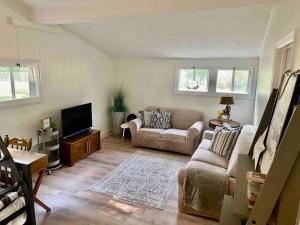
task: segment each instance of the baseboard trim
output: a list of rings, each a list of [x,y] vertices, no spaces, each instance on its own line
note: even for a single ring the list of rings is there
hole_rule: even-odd
[[[102,139],[106,137],[111,135],[112,133],[112,129],[106,129],[108,130],[101,131],[101,139]]]

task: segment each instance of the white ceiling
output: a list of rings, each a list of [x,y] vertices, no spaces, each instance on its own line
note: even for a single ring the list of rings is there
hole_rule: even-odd
[[[61,24],[70,31],[113,56],[122,57],[144,57],[167,58],[205,58],[228,57],[256,57],[260,55],[263,40],[272,9],[276,0],[221,0],[166,0],[20,0],[32,7],[32,19],[37,22],[49,24]]]
[[[69,24],[64,25],[67,29],[101,49],[114,56],[127,57],[148,57],[171,58],[203,58],[226,57],[252,57],[259,56],[265,32],[272,7],[268,6],[259,6],[236,8],[199,11],[158,15],[134,16],[105,18],[93,23]]]
[[[28,5],[32,7],[47,7],[58,6],[74,4],[81,4],[96,3],[100,1],[98,0],[49,0],[20,0],[23,2]]]

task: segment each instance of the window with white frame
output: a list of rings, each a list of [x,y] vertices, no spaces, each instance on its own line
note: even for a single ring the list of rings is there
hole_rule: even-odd
[[[0,104],[10,102],[16,101],[28,100],[40,97],[40,83],[39,64],[36,62],[30,62],[22,63],[18,64],[10,61],[11,62],[0,62]]]
[[[244,68],[230,68],[232,69],[224,68],[210,68],[188,67],[177,68],[176,93],[196,93],[205,95],[214,94],[231,94],[245,96],[253,96],[253,91],[254,69]]]
[[[184,91],[203,92],[208,92],[209,78],[209,70],[204,69],[192,68],[183,68],[179,70],[178,79],[178,90],[180,91]]]
[[[223,70],[218,70],[217,75],[216,88],[216,92],[221,93],[226,93],[245,94],[249,94],[250,80],[250,70],[238,70],[236,69],[228,70],[221,69]]]

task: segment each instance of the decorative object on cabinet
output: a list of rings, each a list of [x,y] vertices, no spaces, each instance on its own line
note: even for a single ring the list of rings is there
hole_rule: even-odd
[[[231,109],[230,105],[233,105],[234,104],[234,100],[232,96],[222,96],[220,100],[220,104],[226,105],[226,107],[225,107],[223,115],[220,117],[223,119],[228,119],[229,121],[230,117],[230,113]]]
[[[75,162],[76,162],[94,152],[99,150],[101,148],[100,137],[100,131],[98,130],[93,130],[90,134],[71,139],[65,139],[60,141],[60,154],[61,160],[63,164],[69,166],[73,166]]]
[[[60,157],[59,148],[60,148],[59,141],[59,132],[58,130],[50,129],[46,130],[40,129],[38,131],[37,129],[38,141],[38,146],[39,152],[44,153],[48,155],[48,165],[47,170],[48,174],[51,174],[53,170],[59,169],[62,165],[60,161]]]
[[[41,119],[42,125],[42,129],[46,131],[46,130],[51,129],[51,118],[52,117],[49,116],[45,117]]]

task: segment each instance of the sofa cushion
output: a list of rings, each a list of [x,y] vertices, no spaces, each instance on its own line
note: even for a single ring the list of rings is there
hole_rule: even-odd
[[[156,109],[152,111],[139,111],[140,115],[141,113],[142,126],[145,127],[150,127],[151,120],[152,114],[152,112],[156,110],[157,112],[158,110]]]
[[[152,106],[148,106],[150,107],[146,107],[145,110],[150,111],[159,108],[159,112],[171,112],[171,127],[177,129],[186,130],[190,128],[195,122],[204,120],[203,119],[203,113],[200,111],[192,109],[172,108],[166,107]]]
[[[216,154],[213,152],[204,149],[198,148],[193,155],[191,159],[193,161],[197,161],[206,163],[212,165],[220,167],[226,169],[228,166],[228,160],[225,158]]]
[[[166,129],[162,135],[162,137],[172,141],[181,142],[186,142],[187,134],[187,130],[172,129],[168,129],[167,131]]]
[[[138,130],[138,135],[141,135],[147,137],[157,138],[161,138],[163,133],[164,133],[165,130],[163,129],[146,128],[145,128],[142,128]]]
[[[199,149],[211,150],[210,149],[212,143],[212,140],[206,139],[202,139],[202,140],[198,148]]]
[[[171,119],[171,114],[170,112],[166,112],[160,113],[157,111],[153,111],[151,114],[151,119],[150,126],[151,128],[162,129],[167,129],[171,128],[171,123],[170,125]]]
[[[248,154],[254,138],[256,131],[256,127],[252,125],[244,125],[242,129],[239,136],[235,146],[232,153],[228,166],[228,168],[227,172],[230,176],[235,177],[236,177],[237,173],[237,165],[238,155],[241,154]]]

